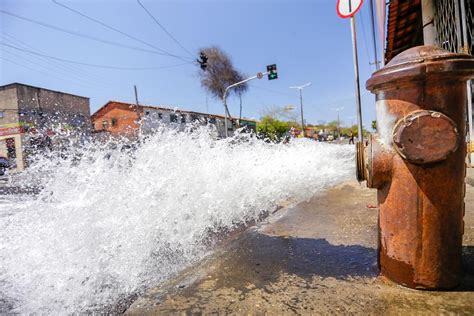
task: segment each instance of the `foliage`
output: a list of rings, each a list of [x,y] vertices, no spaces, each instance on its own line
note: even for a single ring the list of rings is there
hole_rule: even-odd
[[[377,127],[377,123],[376,120],[374,120],[371,122],[371,126],[374,131],[376,131]]]
[[[257,125],[257,133],[259,137],[271,140],[272,141],[280,141],[284,138],[285,134],[289,131],[291,127],[289,122],[282,121],[267,115],[267,116],[262,117],[260,121]]]
[[[351,132],[355,138],[356,137],[358,136],[358,126],[356,125],[354,125],[350,127],[343,127],[339,130],[341,130],[341,135],[349,136],[350,138]]]
[[[268,117],[279,120],[284,121],[285,121],[290,125],[294,127],[300,127],[300,125],[296,118],[298,118],[297,114],[294,110],[294,106],[267,106],[267,107],[260,111],[261,116],[264,117]]]
[[[205,54],[208,58],[207,67],[205,71],[200,71],[201,85],[205,89],[218,99],[221,99],[224,93],[226,87],[237,82],[244,80],[244,75],[239,72],[235,69],[229,56],[218,47],[210,47],[201,49],[201,52]],[[244,93],[248,88],[248,84],[242,84],[228,93]]]

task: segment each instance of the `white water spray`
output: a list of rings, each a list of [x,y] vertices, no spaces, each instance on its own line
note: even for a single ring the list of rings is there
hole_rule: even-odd
[[[288,144],[272,144],[250,138],[245,141],[229,140],[214,141],[204,127],[193,133],[180,133],[164,130],[143,141],[140,147],[132,152],[116,149],[107,149],[94,146],[79,150],[73,155],[38,160],[24,175],[30,181],[35,181],[44,188],[38,196],[8,196],[0,202],[0,311],[27,313],[63,313],[100,311],[133,293],[164,280],[208,253],[208,236],[257,218],[264,211],[270,211],[280,202],[290,198],[295,201],[307,199],[324,188],[349,178],[353,173],[353,149],[349,146],[322,144],[307,140],[294,140]]]

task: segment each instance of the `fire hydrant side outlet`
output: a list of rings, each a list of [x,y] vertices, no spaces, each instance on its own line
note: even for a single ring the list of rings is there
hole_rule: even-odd
[[[367,88],[377,96],[377,129],[379,134],[372,137],[367,151],[367,186],[378,189],[379,215],[379,264],[382,275],[404,286],[421,289],[445,289],[457,286],[461,279],[461,252],[463,228],[465,160],[466,144],[463,138],[466,128],[465,118],[466,80],[474,76],[474,60],[470,55],[456,54],[434,47],[420,46],[401,53],[382,69],[374,73],[367,83]]]

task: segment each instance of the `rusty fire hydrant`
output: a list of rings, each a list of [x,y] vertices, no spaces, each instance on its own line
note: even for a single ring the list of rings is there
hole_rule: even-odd
[[[425,289],[446,289],[455,287],[460,283],[462,276],[461,262],[465,189],[466,129],[466,81],[474,75],[474,59],[468,55],[451,53],[440,48],[421,46],[409,49],[398,55],[382,69],[374,73],[367,83],[367,89],[376,95],[377,134],[370,138],[368,146],[358,145],[357,177],[360,181],[367,180],[368,187],[378,189],[379,217],[379,266],[382,274],[392,280],[407,287]]]

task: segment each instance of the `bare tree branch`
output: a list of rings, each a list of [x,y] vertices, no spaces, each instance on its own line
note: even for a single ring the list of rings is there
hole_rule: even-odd
[[[219,99],[221,99],[226,87],[237,82],[244,80],[244,75],[239,72],[235,69],[229,56],[219,48],[214,46],[215,47],[210,47],[201,49],[201,52],[205,54],[208,58],[206,71],[200,71],[201,82],[201,86],[207,90],[210,94]],[[246,83],[237,87],[228,93],[243,93],[248,90],[248,85]]]

